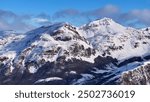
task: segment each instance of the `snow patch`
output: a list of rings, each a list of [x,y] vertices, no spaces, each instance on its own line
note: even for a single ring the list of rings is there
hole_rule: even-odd
[[[34,83],[46,82],[58,80],[64,80],[62,78],[58,77],[49,77],[51,78],[41,79],[40,79]]]
[[[30,66],[29,68],[29,72],[32,73],[32,74],[37,72],[37,68],[33,66]]]

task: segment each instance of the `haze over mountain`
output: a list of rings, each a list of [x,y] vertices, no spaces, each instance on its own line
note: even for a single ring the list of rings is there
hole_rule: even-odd
[[[50,24],[30,31],[22,34],[18,33],[14,31],[1,31],[0,34],[0,84],[95,84],[149,84],[150,82],[150,45],[150,28],[137,29],[129,27],[125,27],[116,22],[109,18],[97,19],[99,20],[92,21],[80,27],[76,27],[68,23],[60,23]]]

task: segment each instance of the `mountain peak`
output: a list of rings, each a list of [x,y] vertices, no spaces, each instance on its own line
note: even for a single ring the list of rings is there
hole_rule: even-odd
[[[70,26],[74,26],[72,25],[67,22],[58,22],[56,23],[55,23],[47,25],[42,26],[39,28],[50,28],[50,30],[53,26],[54,29],[53,30],[63,27],[66,27],[67,25]]]
[[[101,19],[97,19],[96,21],[105,22],[110,22],[108,23],[115,22],[110,18],[105,17]]]
[[[106,26],[114,24],[116,24],[116,22],[109,18],[105,18],[107,17],[100,19],[98,19],[89,23],[90,26],[95,26],[93,25],[97,26],[101,26],[100,25]]]
[[[46,34],[44,33],[49,34],[51,35],[52,34],[53,36],[53,33],[63,28],[64,31],[66,29],[64,28],[68,25],[69,26],[70,25],[71,26],[69,23],[65,22],[61,22],[57,23],[51,24],[43,26],[42,26],[38,28],[28,32],[25,34],[30,34],[28,35],[33,34],[35,35],[36,32],[36,35]]]
[[[119,34],[123,33],[126,28],[126,27],[123,26],[119,24],[112,20],[113,19],[108,18],[104,17],[106,18],[96,20],[91,22],[87,24],[82,26],[80,29],[84,31],[82,32],[86,32],[84,34],[86,37],[87,38],[93,37],[97,35],[107,35],[107,36]]]
[[[62,22],[64,23],[56,23],[51,25],[45,26],[39,27],[41,28],[36,29],[36,32],[40,32],[40,36],[41,34],[45,34],[45,33],[50,35],[51,36],[56,40],[67,41],[73,39],[77,39],[83,40],[83,38],[81,39],[81,36],[78,31],[77,27],[74,26],[66,22]],[[34,30],[33,32],[35,32]]]

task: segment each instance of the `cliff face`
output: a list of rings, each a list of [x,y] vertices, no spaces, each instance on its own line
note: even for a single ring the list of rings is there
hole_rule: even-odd
[[[122,79],[121,77],[122,81],[122,84],[125,85],[146,85],[150,84],[150,63],[146,65],[144,65],[142,66],[132,70],[124,73],[122,75]]]

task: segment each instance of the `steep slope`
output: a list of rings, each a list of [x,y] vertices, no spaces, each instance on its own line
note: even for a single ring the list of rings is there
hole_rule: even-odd
[[[17,43],[20,42],[25,36],[25,35],[17,33],[14,31],[1,31],[0,34],[0,66],[2,70],[2,66],[4,65],[8,65],[10,66],[10,70],[11,72],[14,68],[10,65],[14,64],[12,62],[14,58],[15,58],[17,54],[15,49],[20,49],[20,48],[16,46],[20,44]]]

